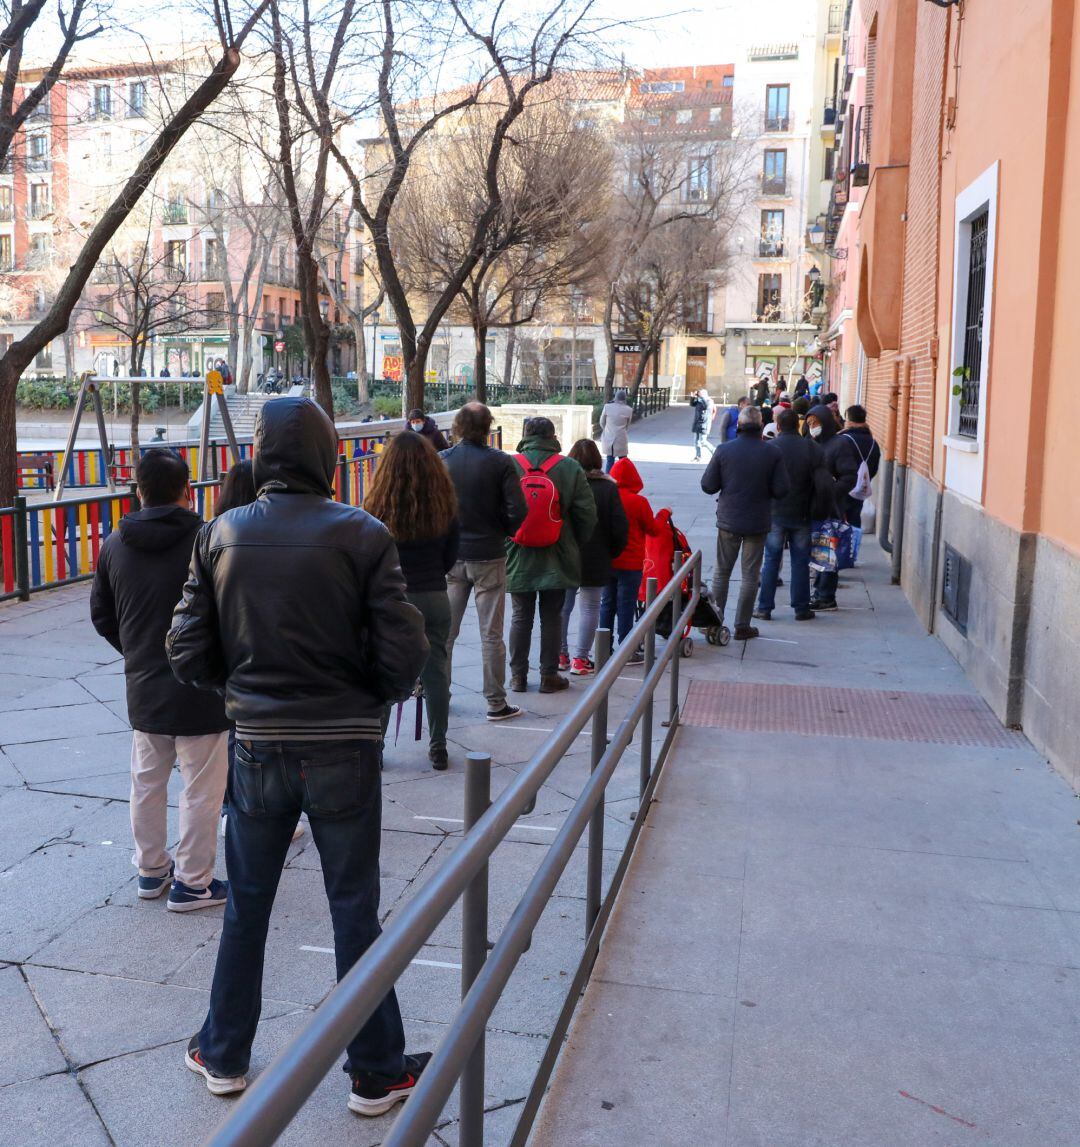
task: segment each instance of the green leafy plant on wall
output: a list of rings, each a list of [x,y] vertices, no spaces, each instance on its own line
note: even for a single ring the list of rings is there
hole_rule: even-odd
[[[955,368],[952,373],[952,376],[962,381],[953,384],[952,391],[952,395],[957,398],[962,394],[963,386],[963,382],[968,381],[971,375],[971,367],[962,365]]]

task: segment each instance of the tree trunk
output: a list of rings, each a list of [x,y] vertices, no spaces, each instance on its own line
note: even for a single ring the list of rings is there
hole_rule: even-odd
[[[353,333],[356,349],[357,397],[359,405],[363,408],[368,406],[370,402],[370,390],[367,363],[366,346],[364,340],[364,326],[362,318],[358,315],[350,311],[349,323]]]
[[[66,367],[65,374],[66,379],[71,380],[76,377],[75,362],[76,335],[73,324],[69,324],[63,335],[63,342],[65,357],[65,363]]]
[[[133,380],[130,384],[131,407],[129,424],[131,448],[135,458],[140,446],[141,384]]]
[[[613,398],[616,368],[614,338],[611,327],[613,316],[615,296],[614,284],[609,286],[603,321],[605,341],[607,350],[607,360],[604,383],[604,403],[611,402]]]
[[[236,378],[238,393],[245,394],[250,391],[250,380],[253,364],[253,358],[251,346],[251,333],[249,325],[245,322],[243,326],[243,337],[239,342],[239,360]]]
[[[515,351],[516,351],[517,331],[516,325],[511,325],[507,331],[507,339],[504,362],[503,376],[502,381],[504,386],[508,387],[512,386]]]
[[[0,404],[0,458],[11,461],[0,469],[0,506],[6,507],[12,505],[16,490],[16,467],[15,463],[17,447],[15,394],[22,368],[17,368],[6,356],[0,359],[0,396],[4,397]]]
[[[487,402],[486,344],[487,326],[474,316],[474,332],[475,346],[474,369],[474,386],[476,399],[483,403]]]
[[[658,346],[651,339],[645,346],[639,357],[628,400],[631,407],[635,405],[640,387],[649,364],[653,356],[658,353]]]
[[[227,360],[234,372],[238,393],[246,393],[246,375],[242,387],[240,368],[240,345],[238,316],[233,312],[229,315],[228,350],[228,356]]]

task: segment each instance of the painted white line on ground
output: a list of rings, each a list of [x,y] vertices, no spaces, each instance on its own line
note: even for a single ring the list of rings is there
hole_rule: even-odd
[[[795,640],[763,637],[759,636],[756,640],[768,642],[790,644],[799,644],[799,642]]]
[[[421,959],[418,958],[411,961],[411,964],[425,966],[436,967],[455,970],[461,970],[462,966],[461,964],[451,962]],[[301,945],[299,950],[309,952],[328,954],[334,954],[334,948],[304,945]]]
[[[450,823],[460,824],[464,824],[464,820],[460,818],[437,816],[428,816],[414,815],[414,819],[426,821]],[[554,832],[558,831],[557,827],[534,825],[518,821],[511,827],[518,828]]]
[[[516,725],[512,727],[519,731],[541,732],[546,733],[552,732],[552,727],[532,727],[520,725]]]

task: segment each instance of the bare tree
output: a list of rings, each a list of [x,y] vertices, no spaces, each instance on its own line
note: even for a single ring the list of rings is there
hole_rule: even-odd
[[[182,329],[201,318],[204,312],[195,299],[187,265],[176,258],[171,248],[155,251],[153,245],[153,212],[147,212],[142,226],[109,247],[95,277],[103,289],[95,291],[91,307],[98,325],[114,331],[125,339],[128,347],[128,373],[134,379],[145,374],[145,357],[154,335]],[[140,395],[141,384],[133,380],[131,387],[130,433],[132,447],[138,449],[141,410]]]
[[[567,102],[531,100],[516,124],[498,173],[499,207],[483,237],[481,254],[466,275],[459,290],[475,339],[475,383],[477,398],[486,401],[486,339],[491,326],[515,327],[533,321],[546,304],[589,282],[601,266],[607,239],[608,197],[612,174],[610,143],[600,131],[582,122]],[[490,121],[500,114],[500,104],[477,106],[462,114],[462,128],[451,136],[432,137],[418,158],[412,178],[397,203],[392,226],[396,260],[413,282],[439,286],[452,281],[458,268],[468,261],[481,215],[488,209],[482,162],[491,132]]]
[[[751,134],[744,130],[730,132],[689,149],[683,136],[654,128],[644,115],[634,115],[624,126],[621,150],[622,171],[613,205],[610,283],[604,315],[609,349],[605,396],[610,397],[615,373],[611,321],[617,310],[623,328],[636,334],[643,345],[632,386],[635,397],[649,362],[657,356],[666,329],[692,309],[692,302],[725,278],[730,242],[752,190],[752,170],[757,156]]]
[[[10,505],[16,490],[16,443],[15,400],[18,381],[35,356],[65,331],[83,290],[108,243],[141,197],[178,142],[222,92],[241,64],[241,49],[256,23],[261,19],[270,0],[247,6],[247,17],[241,26],[235,28],[230,0],[215,0],[213,15],[221,52],[207,73],[181,105],[173,111],[138,162],[135,169],[92,228],[46,314],[23,337],[13,342],[0,359],[0,505]],[[26,36],[45,5],[33,0],[15,12],[0,40],[4,53],[22,52]],[[67,53],[54,60],[53,69],[58,79],[67,60]],[[9,63],[5,91],[14,87],[18,69],[12,77]],[[70,32],[72,16],[65,21]],[[84,5],[75,2],[81,14]],[[13,96],[7,95],[9,110]]]

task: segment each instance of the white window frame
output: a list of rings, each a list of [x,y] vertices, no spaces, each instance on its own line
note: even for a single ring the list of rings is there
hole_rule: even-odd
[[[955,202],[953,256],[953,304],[951,322],[951,344],[947,379],[948,393],[947,431],[943,440],[946,448],[945,483],[948,488],[976,502],[982,502],[985,467],[985,442],[987,404],[990,385],[990,352],[992,339],[996,236],[998,219],[999,163],[995,162],[956,196]],[[980,387],[977,437],[972,438],[958,434],[959,396],[952,394],[958,380],[952,372],[963,365],[965,321],[968,301],[968,280],[971,222],[985,212],[987,219],[987,243],[983,314],[983,331],[980,370]]]

